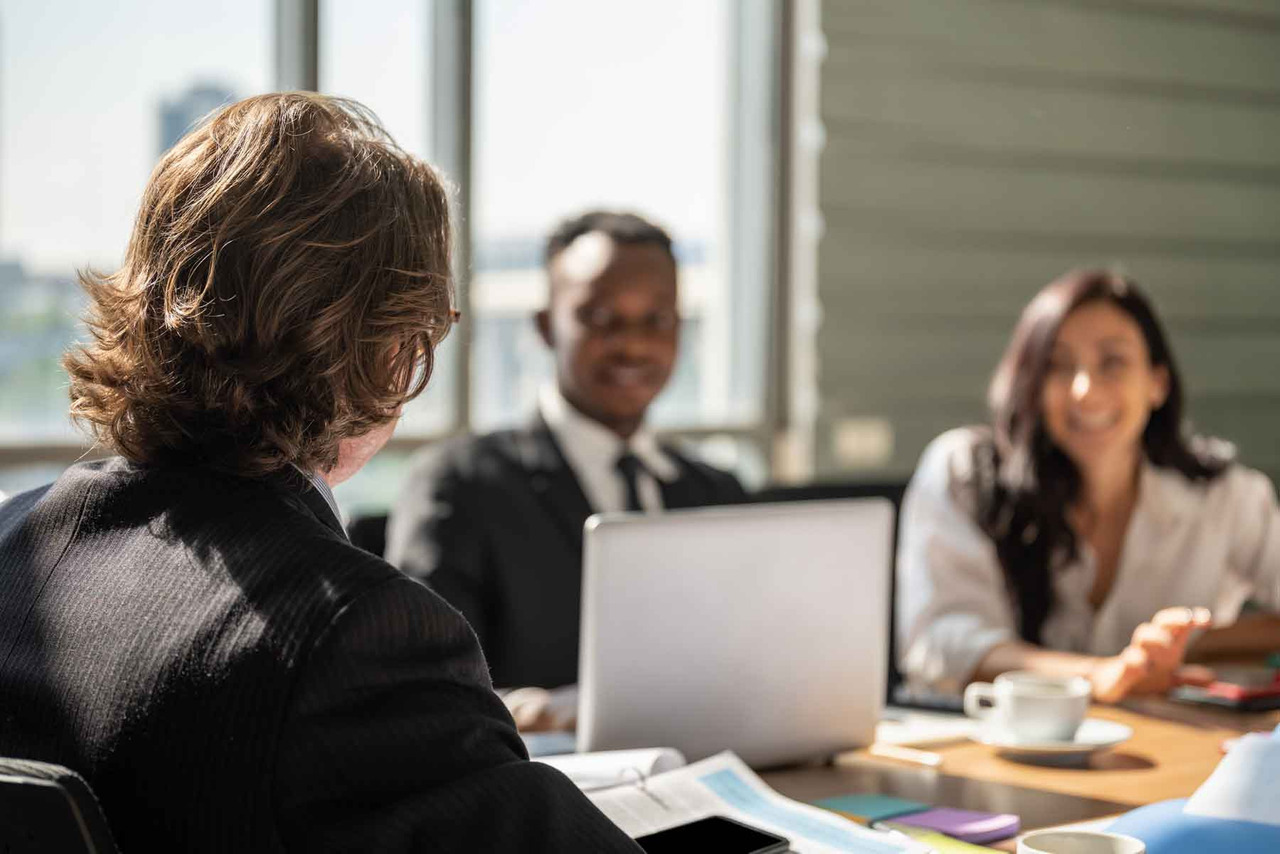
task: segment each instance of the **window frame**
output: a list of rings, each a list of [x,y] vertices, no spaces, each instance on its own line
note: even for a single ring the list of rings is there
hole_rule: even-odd
[[[663,438],[693,440],[724,436],[751,445],[774,475],[776,450],[787,429],[790,376],[788,350],[790,317],[787,287],[790,234],[790,63],[795,0],[739,0],[728,4],[732,14],[730,140],[755,140],[757,145],[733,145],[730,174],[731,202],[729,276],[735,282],[754,275],[763,291],[761,327],[763,355],[755,357],[761,369],[759,417],[750,423],[672,426],[658,430]],[[471,278],[473,255],[471,224],[474,10],[473,0],[431,0],[432,26],[429,46],[432,160],[445,174],[460,176],[454,201],[454,264],[458,305],[465,320],[451,332],[451,358],[440,368],[454,372],[449,426],[442,430],[393,436],[385,450],[404,452],[472,430],[473,333],[465,318],[473,317]],[[278,90],[318,90],[320,77],[320,0],[274,0],[276,30],[274,40],[275,85]],[[72,463],[109,454],[87,442],[37,440],[0,444],[0,468]],[[765,99],[746,96],[762,90],[769,94]]]

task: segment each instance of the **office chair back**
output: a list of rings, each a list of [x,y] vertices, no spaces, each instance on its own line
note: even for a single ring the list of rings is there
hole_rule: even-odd
[[[5,854],[119,854],[96,799],[88,785],[78,774],[62,766],[29,760],[0,758],[0,853]]]

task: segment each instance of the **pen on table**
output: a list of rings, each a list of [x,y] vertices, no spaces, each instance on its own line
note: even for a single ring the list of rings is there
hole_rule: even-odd
[[[936,768],[942,764],[943,758],[940,754],[891,744],[874,743],[867,749],[870,755],[923,765]]]

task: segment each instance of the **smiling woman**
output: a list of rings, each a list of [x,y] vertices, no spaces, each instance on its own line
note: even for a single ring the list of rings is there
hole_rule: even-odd
[[[1063,321],[1052,350],[1042,392],[1042,406],[1045,429],[1054,444],[1080,466],[1101,471],[1114,462],[1116,470],[1132,472],[1151,413],[1162,407],[1170,390],[1170,365],[1152,361],[1140,327],[1127,312],[1108,302],[1095,302],[1080,306]]]
[[[904,501],[899,561],[898,627],[902,669],[917,689],[954,691],[970,680],[1022,668],[1089,676],[1099,699],[1114,700],[1135,692],[1159,691],[1206,674],[1181,666],[1193,629],[1234,623],[1249,598],[1273,611],[1280,607],[1280,515],[1271,483],[1262,475],[1230,461],[1225,445],[1184,435],[1182,385],[1174,357],[1150,303],[1133,282],[1107,271],[1077,271],[1046,286],[1026,308],[990,386],[991,427],[948,432],[927,448]],[[1258,635],[1258,643],[1272,643],[1272,631]]]

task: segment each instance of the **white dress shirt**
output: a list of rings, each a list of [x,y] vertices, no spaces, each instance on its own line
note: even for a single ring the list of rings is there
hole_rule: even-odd
[[[582,489],[593,512],[618,512],[627,510],[625,478],[615,466],[619,457],[627,450],[640,460],[642,467],[637,474],[637,492],[644,512],[657,512],[664,509],[658,478],[667,483],[677,479],[680,472],[674,461],[660,448],[654,435],[642,426],[629,440],[623,440],[607,428],[576,410],[552,384],[540,390],[538,403],[539,411]],[[574,684],[549,690],[538,687],[522,687],[499,693],[510,713],[518,721],[532,721],[549,716],[556,727],[574,719],[578,705],[578,686]]]
[[[643,426],[625,441],[607,428],[577,411],[554,386],[542,388],[539,398],[539,409],[594,512],[618,512],[627,509],[625,479],[615,466],[619,456],[628,451],[638,458],[643,467],[637,477],[637,490],[641,506],[647,513],[663,510],[661,490],[656,478],[668,483],[679,477],[679,469],[672,459],[662,450],[653,434]]]
[[[1235,463],[1213,480],[1194,482],[1174,470],[1143,463],[1138,496],[1124,540],[1112,589],[1096,612],[1089,601],[1097,563],[1088,543],[1079,541],[1077,561],[1058,560],[1053,576],[1054,604],[1041,630],[1042,643],[1047,648],[1103,656],[1116,655],[1127,645],[1135,628],[1166,606],[1209,607],[1217,624],[1233,623],[1248,598],[1269,610],[1280,610],[1280,513],[1271,481],[1260,473]],[[1014,608],[992,540],[976,525],[974,509],[959,498],[971,476],[973,447],[980,435],[970,427],[944,433],[927,447],[903,499],[897,566],[896,620],[899,665],[912,689],[949,693],[961,690],[987,652],[998,643],[1018,638]]]

